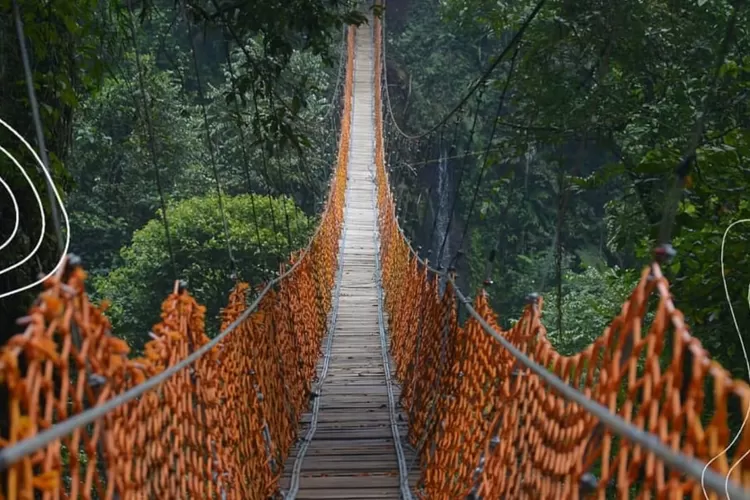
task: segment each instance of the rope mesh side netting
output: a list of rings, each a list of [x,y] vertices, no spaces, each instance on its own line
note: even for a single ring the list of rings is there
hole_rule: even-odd
[[[733,447],[729,408],[744,415],[750,410],[750,388],[712,361],[672,303],[667,282],[656,262],[644,269],[640,281],[616,318],[595,342],[576,356],[559,355],[548,340],[541,319],[543,300],[531,295],[520,319],[511,330],[502,331],[482,289],[471,304],[454,285],[451,274],[434,271],[418,258],[400,229],[384,159],[382,100],[382,25],[375,18],[375,142],[381,266],[392,352],[402,389],[402,408],[408,414],[409,438],[422,471],[417,494],[434,499],[479,498],[704,498],[700,474],[676,459],[668,463],[657,447],[665,444],[690,466],[695,458],[735,485],[750,487],[750,468],[741,461],[750,450],[750,432],[743,428]],[[72,258],[47,284],[27,316],[18,320],[26,329],[0,349],[0,386],[6,391],[8,412],[0,429],[1,499],[51,498],[209,498],[266,499],[276,493],[283,463],[296,437],[297,424],[307,404],[332,300],[342,226],[349,150],[355,31],[349,28],[338,161],[320,224],[307,249],[293,255],[281,275],[256,294],[247,283],[237,283],[222,314],[222,334],[211,340],[204,334],[204,310],[179,283],[162,305],[162,315],[142,358],[128,358],[128,344],[112,335],[103,307],[93,305],[84,291],[85,272]],[[591,400],[629,425],[627,433],[584,406]],[[553,385],[557,379],[586,399],[573,399]],[[636,431],[649,432],[655,442],[646,447]],[[471,313],[464,325],[457,318],[461,305]]]
[[[416,450],[421,471],[418,492],[422,498],[546,499],[599,498],[704,498],[699,467],[697,477],[666,465],[654,452],[615,432],[579,404],[560,394],[541,376],[489,334],[492,330],[530,360],[628,424],[630,429],[649,432],[654,441],[680,454],[681,460],[698,459],[721,477],[745,488],[750,487],[750,465],[740,462],[750,447],[750,433],[744,428],[730,454],[724,453],[740,424],[729,426],[729,405],[744,416],[750,408],[750,388],[711,360],[699,341],[691,336],[680,311],[671,302],[668,283],[656,263],[644,269],[639,283],[605,332],[585,350],[573,356],[563,356],[553,349],[541,320],[543,300],[532,294],[519,321],[508,331],[501,329],[482,289],[473,300],[473,315],[462,326],[457,319],[459,306],[472,307],[471,303],[455,288],[451,275],[432,270],[413,250],[400,228],[384,159],[382,83],[382,28],[380,20],[375,21],[375,50],[376,162],[383,276],[393,355],[403,390],[402,406],[409,416],[409,440]],[[444,293],[440,293],[439,280],[446,282]],[[708,497],[718,497],[708,488]]]
[[[3,424],[0,446],[5,452],[36,440],[38,445],[3,458],[3,484],[0,498],[16,499],[49,498],[213,498],[266,499],[276,491],[282,465],[295,438],[299,417],[307,405],[322,338],[326,330],[337,266],[346,186],[353,77],[354,30],[349,28],[338,159],[322,220],[307,249],[292,255],[279,278],[269,283],[251,306],[247,303],[253,294],[248,283],[238,283],[229,295],[228,305],[222,312],[222,333],[212,341],[204,333],[204,310],[178,282],[162,305],[161,322],[155,326],[141,358],[130,360],[128,344],[112,335],[103,307],[92,305],[84,289],[85,271],[71,259],[47,284],[27,316],[19,320],[26,330],[15,336],[0,350],[0,385],[8,395],[8,414]],[[103,414],[84,425],[75,425],[75,418],[101,410]],[[69,424],[70,432],[44,436]],[[158,381],[146,391],[149,381]]]

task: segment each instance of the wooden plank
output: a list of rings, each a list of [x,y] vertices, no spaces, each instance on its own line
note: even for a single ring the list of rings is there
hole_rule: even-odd
[[[379,324],[378,289],[375,279],[377,251],[373,233],[377,218],[372,176],[374,158],[373,85],[372,34],[369,25],[358,30],[357,37],[354,96],[345,219],[346,237],[341,257],[343,265],[338,299],[338,309],[332,340],[327,376],[321,383],[318,415],[306,412],[300,419],[299,437],[303,439],[314,421],[316,430],[309,441],[298,440],[293,446],[280,479],[280,487],[287,489],[296,460],[301,460],[298,499],[341,499],[400,498],[398,463],[390,412],[395,411],[399,442],[404,448],[407,464],[412,462],[414,454],[408,443],[406,421],[398,405],[400,390],[394,379],[392,387],[396,408],[390,409]],[[318,376],[322,376],[322,362],[318,367]],[[416,476],[410,475],[409,480],[413,485]],[[389,375],[393,379],[393,361]]]
[[[398,474],[397,463],[395,459],[395,454],[390,456],[385,455],[371,456],[360,455],[361,459],[354,459],[350,456],[348,457],[342,457],[338,460],[334,457],[317,457],[313,460],[305,461],[302,468],[302,473],[325,473],[331,470],[338,470],[344,467],[348,473],[387,473]]]
[[[344,409],[350,409],[355,406],[358,410],[362,410],[374,408],[378,408],[387,409],[387,403],[382,402],[381,398],[373,399],[359,399],[350,398],[344,399],[340,397],[335,400],[331,400],[324,398],[321,402],[320,406],[321,410]]]
[[[390,489],[377,489],[371,488],[367,489],[357,488],[341,488],[334,490],[300,490],[296,497],[298,500],[330,500],[356,500],[379,499],[400,499],[400,494]]]
[[[395,493],[398,493],[399,481],[398,475],[338,475],[329,475],[325,476],[308,474],[301,474],[300,481],[301,486],[306,490],[313,489],[318,489],[329,490],[341,488],[360,488],[364,489],[375,488],[387,488]]]
[[[365,446],[345,446],[349,443],[333,443],[329,446],[325,446],[315,443],[306,451],[306,456],[311,457],[321,457],[334,456],[346,460],[351,460],[351,456],[379,456],[386,455],[391,456],[394,452],[393,441],[383,445],[369,444]],[[297,447],[291,452],[296,454]]]
[[[389,416],[386,409],[375,408],[363,409],[357,408],[356,413],[350,409],[343,408],[341,409],[328,409],[320,414],[317,420],[318,423],[323,422],[338,422],[342,423],[349,422],[358,422],[381,423],[381,421],[389,422]],[[311,418],[310,414],[305,414],[302,419],[303,424],[309,422]]]

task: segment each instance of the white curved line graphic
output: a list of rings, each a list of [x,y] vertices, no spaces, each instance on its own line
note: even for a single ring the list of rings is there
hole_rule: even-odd
[[[750,222],[750,219],[741,219],[730,224],[726,229],[722,238],[720,257],[721,269],[721,273],[726,299],[728,303],[733,321],[742,349],[748,371],[750,374],[750,363],[744,341],[742,337],[731,301],[726,280],[724,265],[724,254],[726,238],[731,228],[738,224]],[[726,448],[706,463],[701,474],[701,486],[705,499],[709,500],[708,494],[705,488],[704,479],[704,475],[710,464],[726,453],[740,437],[750,415],[750,408],[749,408],[738,431]],[[747,453],[739,458],[729,470],[725,479],[725,495],[729,499],[728,489],[729,477],[732,471],[741,461]]]
[[[18,230],[20,223],[20,215],[18,203],[12,190],[6,182],[1,176],[0,178],[0,182],[5,188],[13,204],[15,213],[15,219],[14,228],[10,236],[0,246],[0,250],[6,247],[14,238]]]
[[[16,289],[0,294],[0,299],[4,298],[29,289],[43,282],[56,273],[61,266],[68,252],[70,241],[70,224],[68,215],[59,193],[47,169],[36,152],[30,145],[23,136],[10,126],[4,120],[0,119],[0,124],[18,138],[31,153],[40,167],[51,187],[64,218],[66,231],[65,239],[65,243],[62,254],[57,264],[52,271],[51,271],[42,278],[32,283]]]
[[[727,494],[727,498],[729,498],[728,489],[729,478],[734,470],[750,452],[748,449],[744,454],[740,456],[730,468],[725,479],[725,493]],[[750,307],[750,284],[748,290],[747,301],[749,309]],[[747,420],[748,416],[747,414],[745,418]]]
[[[0,275],[12,270],[24,264],[35,255],[43,241],[46,228],[46,219],[42,203],[38,192],[32,181],[27,173],[14,156],[1,146],[0,145],[0,150],[21,172],[28,182],[37,201],[41,215],[41,228],[40,235],[35,247],[33,249],[25,258],[1,270],[0,271]]]

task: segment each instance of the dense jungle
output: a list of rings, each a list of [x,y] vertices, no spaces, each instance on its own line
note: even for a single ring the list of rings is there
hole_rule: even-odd
[[[542,295],[548,336],[562,354],[575,354],[598,337],[626,300],[658,245],[667,241],[675,253],[664,266],[676,304],[705,348],[736,377],[746,379],[748,370],[741,337],[750,325],[750,265],[747,223],[728,225],[750,217],[750,164],[750,9],[744,0],[550,0],[525,24],[537,1],[441,0],[389,0],[381,12],[386,32],[386,151],[402,227],[416,249],[438,268],[455,268],[461,287],[468,295],[485,286],[501,325],[510,326],[532,292]],[[0,117],[37,145],[13,10],[20,7],[51,172],[70,220],[70,248],[89,272],[88,289],[93,300],[107,303],[113,331],[137,352],[143,346],[175,279],[183,279],[198,301],[206,305],[210,332],[217,333],[219,312],[236,276],[257,286],[276,275],[289,253],[305,246],[316,225],[336,152],[344,44],[343,23],[363,24],[366,9],[346,0],[209,0],[75,1],[0,0]],[[32,251],[39,237],[39,202],[49,217],[44,237],[35,257],[0,277],[0,293],[28,283],[54,266],[61,255],[52,212],[41,171],[26,169],[42,196],[38,203],[20,171],[4,156],[0,158],[0,176],[16,194],[22,213],[16,241],[0,251],[0,269]],[[25,314],[39,287],[0,300],[0,329],[4,340],[20,330],[14,319]],[[0,242],[14,232],[14,216],[7,190],[0,190]],[[16,138],[3,129],[0,144],[28,164],[33,161]]]
[[[554,2],[545,6],[455,119],[431,132],[440,117],[451,111],[516,36],[536,2],[418,1],[388,3],[386,13],[388,91],[392,109],[388,153],[402,223],[415,246],[438,266],[455,266],[463,289],[474,290],[485,282],[493,307],[506,327],[518,316],[528,294],[538,292],[544,297],[544,316],[549,335],[560,351],[571,355],[587,346],[619,311],[664,234],[663,220],[674,221],[667,239],[676,253],[665,268],[676,302],[702,344],[739,379],[748,377],[740,335],[748,327],[748,225],[738,224],[722,239],[729,225],[748,216],[749,205],[744,195],[750,173],[746,159],[750,149],[750,47],[748,10],[744,2]],[[669,213],[676,172],[693,150],[695,158],[682,185],[676,213]]]

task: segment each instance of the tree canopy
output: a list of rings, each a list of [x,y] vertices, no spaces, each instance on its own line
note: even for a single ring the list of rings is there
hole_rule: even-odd
[[[440,155],[439,141],[448,152],[448,194],[458,193],[447,243],[451,259],[460,252],[457,274],[465,287],[475,288],[489,277],[491,302],[505,323],[519,311],[528,292],[541,292],[545,297],[545,322],[560,346],[581,348],[600,334],[613,309],[657,247],[664,214],[669,214],[677,168],[695,150],[695,157],[679,197],[669,241],[678,252],[667,268],[676,302],[703,343],[735,376],[744,377],[747,371],[730,308],[732,304],[741,331],[750,324],[746,295],[750,272],[747,254],[748,225],[734,226],[724,245],[726,294],[720,265],[723,233],[732,222],[748,217],[744,191],[750,177],[747,162],[750,145],[750,32],[750,13],[745,2],[547,1],[494,71],[446,126],[420,140],[408,140],[389,125],[391,161],[404,227],[425,253],[445,235],[433,233],[439,203]],[[454,107],[519,32],[538,2],[490,2],[483,0],[418,0],[386,3],[388,90],[396,121],[408,136],[425,132]]]
[[[312,223],[289,198],[277,198],[245,194],[223,198],[223,209],[229,231],[229,238],[235,264],[228,268],[228,246],[224,237],[222,216],[219,209],[218,197],[214,195],[190,198],[168,206],[175,265],[173,269],[161,216],[157,216],[135,231],[130,245],[124,247],[120,253],[122,264],[106,275],[96,279],[95,286],[99,296],[110,304],[108,311],[118,335],[126,338],[133,349],[139,349],[148,340],[147,333],[158,320],[158,305],[175,281],[175,275],[185,282],[192,295],[208,309],[207,326],[215,333],[218,327],[217,315],[221,307],[225,307],[225,297],[235,282],[231,273],[236,273],[236,279],[258,284],[268,277],[271,269],[278,268],[280,256],[304,245]],[[274,228],[272,212],[285,223]]]
[[[335,151],[340,68],[343,24],[363,22],[363,14],[348,0],[261,1],[250,4],[219,0],[96,2],[44,2],[17,0],[54,180],[70,213],[71,248],[94,277],[94,291],[130,265],[120,249],[133,248],[136,232],[180,202],[221,194],[227,198],[252,193],[260,199],[285,199],[301,212],[294,220],[313,216],[321,208]],[[34,134],[12,1],[0,1],[0,95],[3,99],[2,117],[29,140]],[[13,164],[3,156],[0,160],[0,174],[17,196],[23,214],[17,237],[0,255],[0,268],[12,264],[31,251],[37,239],[41,217],[33,192]],[[40,271],[52,269],[60,258],[53,226],[48,224],[42,247],[30,261],[0,279],[2,291],[32,282]],[[6,337],[19,330],[13,321],[24,314],[37,290],[0,300],[1,330]],[[2,130],[0,142],[26,166],[34,164],[16,139]],[[2,189],[0,241],[12,234],[14,217]],[[36,188],[44,188],[44,178],[37,169],[26,168]],[[278,229],[286,224],[283,214],[275,210],[270,224]],[[260,251],[287,255],[288,245],[276,245]],[[229,273],[231,262],[223,257],[212,263]],[[166,294],[172,287],[162,282],[152,298]],[[262,261],[266,279],[279,269]],[[48,221],[51,213],[48,201],[41,197]]]
[[[411,239],[431,261],[457,266],[460,285],[468,291],[485,284],[505,326],[519,311],[530,291],[545,295],[545,321],[561,349],[575,350],[598,336],[658,243],[665,227],[677,255],[665,267],[678,305],[702,342],[736,376],[746,375],[733,314],[741,331],[750,324],[746,287],[750,280],[747,224],[728,225],[750,216],[744,191],[750,177],[747,159],[750,154],[750,12],[744,0],[635,1],[565,0],[499,2],[484,0],[392,0],[386,3],[387,152],[402,225]],[[300,245],[322,203],[335,152],[339,115],[343,24],[363,22],[363,9],[346,0],[240,1],[225,0],[94,2],[45,2],[18,0],[53,174],[71,214],[72,248],[91,272],[94,295],[112,299],[111,316],[132,339],[142,339],[174,275],[164,228],[169,223],[177,270],[214,314],[229,285],[233,266],[226,250],[218,196],[224,202],[234,254],[246,278],[254,282],[271,277],[281,256]],[[11,1],[0,0],[0,90],[4,118],[28,138],[34,137]],[[16,168],[0,156],[0,171],[25,209],[17,241],[0,253],[1,268],[33,248],[40,218],[32,192]],[[38,254],[24,266],[0,278],[3,290],[33,280],[40,270],[51,269],[59,257],[51,227]],[[25,313],[33,292],[0,301],[3,335],[18,331],[12,319]],[[0,189],[0,242],[12,232],[14,219]],[[31,166],[17,141],[0,131],[0,141]],[[687,159],[690,168],[675,192],[675,174]],[[260,237],[249,229],[254,199]],[[36,187],[44,185],[40,173],[28,168]]]

